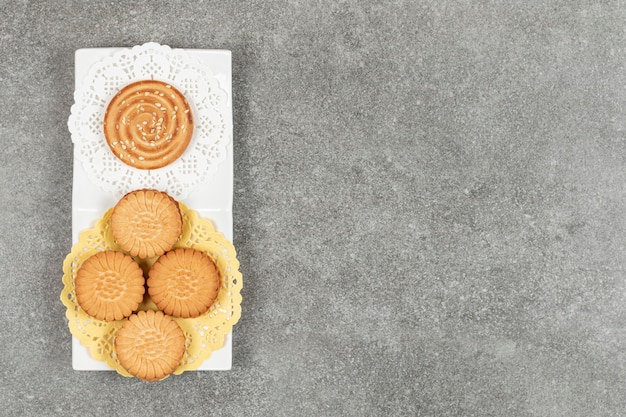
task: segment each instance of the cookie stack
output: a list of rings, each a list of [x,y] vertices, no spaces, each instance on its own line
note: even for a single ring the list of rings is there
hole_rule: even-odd
[[[120,365],[132,375],[147,381],[157,381],[169,375],[179,366],[186,350],[186,337],[175,319],[194,318],[205,314],[215,302],[221,285],[220,272],[212,259],[204,252],[190,248],[175,248],[182,233],[183,222],[179,203],[165,192],[149,189],[141,189],[126,194],[114,207],[110,219],[110,229],[118,249],[101,251],[85,260],[77,271],[75,281],[76,302],[89,316],[105,321],[124,320],[115,340],[115,352]],[[155,304],[158,310],[138,311],[148,298]],[[140,264],[150,265],[146,275]]]

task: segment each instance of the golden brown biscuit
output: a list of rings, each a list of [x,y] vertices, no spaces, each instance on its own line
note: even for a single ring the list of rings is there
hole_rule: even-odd
[[[164,378],[176,370],[180,363],[185,351],[186,340],[183,332],[179,325],[171,318],[158,311],[147,310],[139,312],[127,319],[119,331],[114,342],[117,358],[121,366],[134,376],[145,381],[154,382]]]
[[[180,157],[191,141],[194,125],[191,109],[184,95],[170,84],[154,80],[145,80],[133,83],[122,88],[113,98],[107,108],[104,119],[104,132],[107,143],[115,155],[126,164],[139,169],[156,169],[167,165]]]
[[[205,313],[214,302],[217,297],[221,283],[219,272],[215,264],[209,256],[203,252],[188,248],[181,248],[168,252],[159,258],[149,271],[149,277],[147,281],[148,291],[152,300],[160,310],[171,316],[184,318],[197,317]]]
[[[110,251],[102,251],[88,258],[81,266],[76,275],[75,282],[75,291],[78,304],[87,314],[97,319],[106,321],[119,320],[129,316],[136,310],[143,299],[145,291],[145,281],[142,269],[131,257],[120,252]]]
[[[178,202],[165,193],[155,190],[138,190],[126,194],[114,207],[110,220],[111,231],[116,242],[124,251],[141,258],[148,258],[160,255],[171,249],[178,240],[182,231],[182,218]]]

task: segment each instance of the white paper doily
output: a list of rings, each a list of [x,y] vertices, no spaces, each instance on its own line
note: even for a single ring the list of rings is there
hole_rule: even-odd
[[[74,94],[75,101],[67,124],[76,150],[75,154],[81,162],[91,181],[104,190],[113,193],[117,199],[133,190],[141,188],[153,188],[166,192],[176,199],[184,199],[190,191],[207,178],[226,157],[227,146],[231,140],[227,124],[228,94],[220,88],[218,80],[207,70],[194,61],[185,51],[154,43],[148,43],[120,51],[94,64],[82,85]],[[103,129],[104,115],[109,102],[118,91],[127,84],[146,79],[160,80],[172,85],[185,95],[194,115],[194,134],[188,147],[181,157],[165,167],[153,170],[140,170],[124,164],[111,151],[105,139]]]

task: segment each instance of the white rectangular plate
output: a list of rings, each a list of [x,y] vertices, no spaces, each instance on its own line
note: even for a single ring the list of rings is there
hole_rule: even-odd
[[[231,139],[227,147],[227,158],[217,166],[217,171],[211,175],[205,184],[201,184],[182,201],[205,218],[212,220],[217,230],[232,242],[233,227],[232,210],[233,178],[233,156]],[[94,226],[106,210],[114,206],[117,201],[113,195],[101,190],[90,181],[75,153],[73,167],[72,224],[73,243],[77,243],[80,232]],[[229,113],[226,116],[232,139],[232,71],[231,52],[226,50],[212,50],[186,49],[188,54],[210,70],[220,82],[220,86],[227,92]],[[113,54],[123,48],[94,48],[77,50],[75,54],[75,88],[80,88],[92,65],[102,59]],[[96,361],[91,357],[87,348],[81,345],[77,338],[72,337],[72,365],[74,370],[111,370],[104,362]],[[198,370],[230,370],[232,365],[232,332],[226,336],[224,346],[212,353],[211,357],[200,366]]]

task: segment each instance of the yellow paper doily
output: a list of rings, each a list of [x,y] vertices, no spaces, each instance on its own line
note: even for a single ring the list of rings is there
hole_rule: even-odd
[[[210,357],[212,352],[223,346],[225,336],[239,320],[241,312],[241,297],[242,279],[234,246],[220,233],[215,230],[210,220],[201,217],[183,203],[179,203],[183,217],[183,233],[174,248],[186,247],[203,251],[209,255],[216,264],[221,274],[222,282],[217,300],[205,314],[197,318],[182,319],[174,318],[186,335],[186,353],[174,374],[180,374],[185,371],[198,369],[201,364]],[[114,338],[125,320],[106,322],[89,317],[76,302],[74,282],[77,271],[85,260],[99,251],[108,250],[121,250],[114,240],[109,225],[109,220],[113,209],[111,207],[93,228],[82,232],[79,239],[65,259],[63,266],[63,287],[60,299],[67,308],[66,315],[71,333],[87,348],[94,359],[105,362],[120,374],[128,377],[132,377],[119,363],[115,355]],[[157,309],[147,293],[143,301],[138,310]],[[146,272],[156,259],[141,259],[135,258]]]

